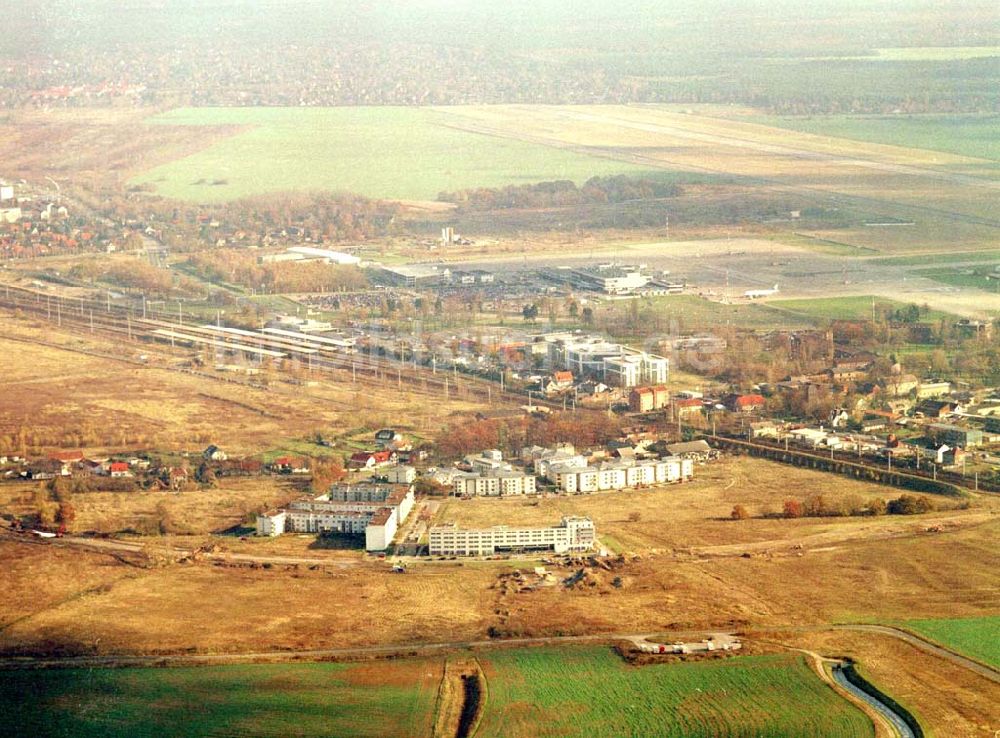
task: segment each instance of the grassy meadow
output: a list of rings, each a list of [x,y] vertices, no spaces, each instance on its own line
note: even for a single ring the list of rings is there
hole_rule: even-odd
[[[157,738],[200,736],[349,736],[381,738],[389,725],[400,736],[429,735],[442,663],[425,659],[371,664],[332,664],[258,665],[149,669],[60,669],[48,671],[31,670],[7,672],[0,681],[0,709],[6,727],[18,726],[19,735],[47,736]]]
[[[820,320],[872,320],[872,296],[860,296],[801,299],[771,300],[767,303],[769,307],[787,312],[805,318]],[[880,317],[885,309],[903,309],[909,304],[876,296],[875,301],[876,312]],[[920,321],[934,323],[944,318],[954,319],[955,316],[936,310],[930,310],[920,316]]]
[[[800,656],[754,656],[715,661],[630,667],[606,647],[560,649],[532,649],[495,652],[480,658],[489,687],[489,698],[477,735],[483,738],[531,736],[589,737],[600,736],[647,736],[697,738],[743,736],[848,738],[874,735],[870,720],[817,679]]]
[[[904,627],[969,657],[1000,669],[1000,640],[997,635],[1000,631],[1000,616],[957,619],[931,619],[903,621]]]
[[[621,162],[565,151],[524,141],[488,136],[448,127],[448,113],[424,108],[378,107],[345,108],[181,108],[148,119],[150,124],[176,126],[240,126],[242,130],[202,151],[155,168],[138,177],[134,182],[152,184],[160,195],[192,201],[225,201],[262,193],[295,190],[345,191],[380,199],[434,200],[439,192],[475,187],[491,187],[563,179],[581,182],[593,176],[640,171],[637,167]]]
[[[992,115],[822,115],[818,116],[762,116],[751,119],[766,125],[800,132],[866,142],[945,152],[966,156],[1000,161],[1000,117]]]

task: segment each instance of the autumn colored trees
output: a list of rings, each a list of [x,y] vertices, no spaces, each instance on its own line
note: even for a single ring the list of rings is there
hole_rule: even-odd
[[[604,412],[582,411],[575,412],[555,413],[545,418],[525,417],[502,419],[484,419],[452,424],[444,428],[436,439],[437,448],[443,457],[454,458],[491,448],[500,448],[506,455],[517,454],[522,447],[534,445],[551,446],[557,443],[571,443],[578,447],[599,446],[619,436],[621,419],[609,418]]]
[[[363,289],[369,284],[362,270],[357,267],[323,263],[318,261],[259,263],[256,254],[244,250],[227,248],[202,251],[191,255],[186,262],[186,267],[206,281],[239,285],[248,289],[287,293],[326,292]]]
[[[678,196],[681,191],[678,185],[650,179],[618,175],[603,177],[592,177],[579,187],[574,182],[567,180],[549,181],[532,184],[512,185],[500,188],[479,188],[439,193],[437,200],[458,204],[462,208],[472,210],[492,210],[566,207],[585,204],[619,203],[629,201],[655,199]]]

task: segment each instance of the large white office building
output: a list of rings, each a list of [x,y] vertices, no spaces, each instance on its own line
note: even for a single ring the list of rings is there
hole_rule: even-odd
[[[596,377],[613,387],[628,388],[643,385],[666,384],[669,374],[669,358],[630,348],[621,344],[609,342],[600,336],[555,334],[547,337],[549,365],[554,368],[563,368],[572,372],[577,376],[587,376]]]
[[[595,541],[595,530],[593,522],[589,518],[577,517],[563,517],[559,525],[546,528],[519,528],[500,526],[484,529],[461,529],[452,525],[434,526],[429,533],[429,555],[450,555],[477,556],[492,555],[498,552],[516,552],[536,550],[551,550],[557,553],[591,550]]]

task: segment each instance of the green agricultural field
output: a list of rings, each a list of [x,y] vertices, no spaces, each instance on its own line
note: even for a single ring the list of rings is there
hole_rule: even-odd
[[[1000,616],[989,616],[980,618],[912,620],[902,622],[903,626],[940,644],[993,667],[1000,668]]]
[[[240,131],[198,153],[152,169],[133,181],[153,185],[163,196],[196,201],[225,201],[262,193],[296,190],[345,191],[381,199],[434,200],[440,191],[565,179],[581,182],[591,177],[642,171],[625,163],[534,144],[448,128],[449,115],[442,109],[383,107],[337,108],[181,108],[149,119],[151,124],[182,126],[243,126]]]
[[[477,736],[484,738],[517,738],[521,736],[599,737],[656,736],[660,738],[722,738],[726,736],[810,737],[837,738],[874,735],[870,719],[820,681],[800,656],[752,656],[723,660],[630,667],[606,647],[559,649],[531,649],[495,652],[480,658],[488,684],[488,699]]]
[[[773,309],[782,311],[805,318],[816,320],[870,320],[872,316],[872,296],[847,296],[825,298],[773,300],[766,304]],[[909,303],[879,297],[875,297],[875,309],[878,316],[883,315],[886,309],[905,309]],[[920,314],[920,322],[939,322],[942,318],[955,319],[956,316],[935,310],[929,310]]]
[[[1000,117],[993,115],[923,115],[919,116],[829,115],[825,116],[756,116],[749,119],[762,124],[808,133],[861,141],[946,152],[967,156],[1000,161]]]
[[[413,660],[372,664],[241,665],[237,666],[150,669],[30,670],[5,672],[0,680],[0,711],[7,729],[17,725],[17,734],[36,736],[163,738],[199,736],[348,736],[383,738],[388,725],[399,736],[430,735],[441,670],[440,661]]]

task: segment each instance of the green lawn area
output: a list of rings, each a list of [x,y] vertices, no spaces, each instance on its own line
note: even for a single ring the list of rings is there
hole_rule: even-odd
[[[952,153],[967,156],[1000,161],[1000,117],[993,115],[923,115],[915,116],[893,115],[886,116],[864,115],[822,115],[818,116],[755,116],[751,120],[766,125],[808,133],[862,141]]]
[[[911,620],[901,622],[903,626],[936,642],[971,658],[1000,669],[1000,616],[988,616],[979,618]]]
[[[339,108],[181,108],[148,119],[153,125],[204,126],[239,125],[244,129],[198,153],[155,168],[134,179],[134,183],[151,183],[163,196],[196,201],[224,201],[261,193],[295,190],[345,191],[383,199],[434,200],[439,192],[474,187],[491,187],[563,179],[580,182],[594,176],[644,171],[628,164],[530,143],[477,134],[447,127],[448,113],[442,110],[394,107],[347,107]]]
[[[801,327],[813,325],[815,316],[805,314],[801,315],[773,307],[774,303],[744,302],[727,304],[710,300],[694,295],[673,295],[662,297],[649,298],[655,310],[661,314],[661,321],[669,321],[669,328],[672,333],[706,329],[712,327],[731,325],[745,328]]]
[[[954,269],[940,268],[915,271],[918,275],[941,283],[959,287],[980,289],[1000,294],[1000,273],[994,272],[990,275],[990,270],[986,266],[975,269],[967,267]]]
[[[721,660],[632,667],[606,647],[498,651],[479,657],[487,678],[489,694],[486,709],[477,735],[481,738],[518,738],[522,736],[597,737],[719,738],[741,736],[843,738],[875,735],[867,717],[820,681],[799,655],[753,656]]]
[[[776,300],[769,301],[767,306],[796,315],[817,320],[872,320],[872,296],[848,296],[825,298]],[[904,308],[909,304],[880,297],[875,297],[875,311],[881,317],[886,308],[897,309]],[[955,319],[955,316],[935,310],[930,310],[920,316],[921,322],[936,322],[943,318]]]
[[[881,257],[867,260],[863,263],[870,263],[881,266],[919,266],[939,264],[950,265],[957,262],[968,263],[987,263],[994,262],[1000,267],[1000,250],[995,249],[987,251],[962,252],[954,251],[947,253],[929,254],[910,256],[888,257]]]
[[[427,659],[363,664],[244,665],[211,667],[149,669],[66,669],[7,671],[0,680],[0,713],[8,730],[15,726],[17,735],[44,736],[158,738],[205,736],[348,736],[382,738],[388,729],[400,736],[430,735],[441,664]]]

